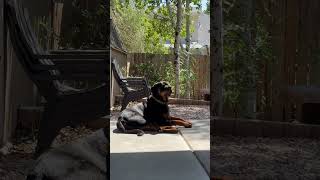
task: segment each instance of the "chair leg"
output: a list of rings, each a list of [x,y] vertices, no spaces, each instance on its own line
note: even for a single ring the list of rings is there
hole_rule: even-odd
[[[34,157],[36,158],[38,157],[47,150],[49,149],[53,141],[58,134],[64,123],[62,115],[59,115],[57,110],[55,106],[46,106],[44,113],[43,118],[40,123],[39,133],[38,136],[38,140],[36,150]]]
[[[126,110],[126,108],[129,103],[129,102],[126,97],[125,95],[122,101],[121,110],[122,112],[125,108]]]

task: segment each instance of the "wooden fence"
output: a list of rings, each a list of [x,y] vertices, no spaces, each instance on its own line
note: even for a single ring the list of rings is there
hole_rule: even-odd
[[[194,99],[198,100],[203,99],[203,91],[209,90],[210,84],[210,77],[209,79],[210,73],[210,57],[205,55],[192,55],[190,59],[191,61],[190,65],[195,76],[195,80],[191,82],[191,98]],[[133,64],[136,64],[134,65],[150,62],[155,65],[158,68],[156,73],[164,73],[165,71],[165,66],[168,65],[173,62],[175,56],[171,55],[154,54],[138,53],[128,54],[128,65],[129,65],[127,73],[132,76],[134,76],[135,75],[137,70]],[[184,97],[182,96],[182,98],[186,98]]]
[[[23,106],[35,106],[37,99],[37,92],[34,85],[27,75],[24,71],[21,65],[17,60],[15,53],[11,45],[10,39],[7,34],[4,33],[4,21],[3,16],[0,19],[1,26],[0,30],[1,36],[1,49],[0,54],[1,58],[0,63],[0,147],[6,144],[13,136],[15,132],[17,126],[20,122],[18,120],[18,109]],[[38,17],[48,16],[49,8],[49,1],[37,0],[22,0],[23,6],[27,8],[29,13],[30,17],[33,21]],[[1,1],[0,6],[3,11],[3,1]]]
[[[269,69],[265,76],[267,80],[264,88],[267,92],[268,102],[267,118],[276,121],[288,121],[291,117],[287,115],[289,107],[293,105],[286,99],[288,92],[280,95],[281,87],[296,86],[319,86],[319,56],[320,42],[319,33],[320,27],[316,22],[318,21],[320,4],[318,0],[302,1],[295,0],[291,1],[278,1],[275,8],[273,8],[272,14],[283,20],[276,24],[271,20],[269,32],[271,32],[274,52],[277,58],[275,63],[269,65]]]

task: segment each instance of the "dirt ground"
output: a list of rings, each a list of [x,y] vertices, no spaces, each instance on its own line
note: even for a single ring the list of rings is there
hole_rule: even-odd
[[[287,180],[309,179],[311,180],[320,179],[320,141],[307,139],[280,139],[258,138],[223,137],[211,137],[211,174],[215,176],[222,176],[231,177],[234,179],[243,179],[247,180],[254,179]]]

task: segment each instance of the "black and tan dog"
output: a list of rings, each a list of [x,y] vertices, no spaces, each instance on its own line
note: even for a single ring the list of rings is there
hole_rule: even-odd
[[[190,122],[177,117],[170,116],[168,102],[170,96],[172,92],[172,89],[170,85],[166,82],[161,81],[157,83],[152,86],[151,90],[151,94],[152,94],[147,100],[147,104],[145,109],[144,110],[144,118],[146,119],[147,123],[148,124],[152,124],[157,127],[158,127],[159,131],[165,133],[177,133],[178,131],[176,127],[174,126],[183,126],[187,128],[191,128],[192,127],[192,123]]]

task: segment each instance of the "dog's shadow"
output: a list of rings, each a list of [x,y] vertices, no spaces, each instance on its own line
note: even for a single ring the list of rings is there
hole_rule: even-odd
[[[160,132],[152,131],[143,131],[144,133],[142,136],[145,134],[155,135],[160,134],[162,134]],[[113,133],[118,134],[132,134],[135,135],[132,133],[126,133],[122,132],[118,129],[114,129],[113,132]]]

